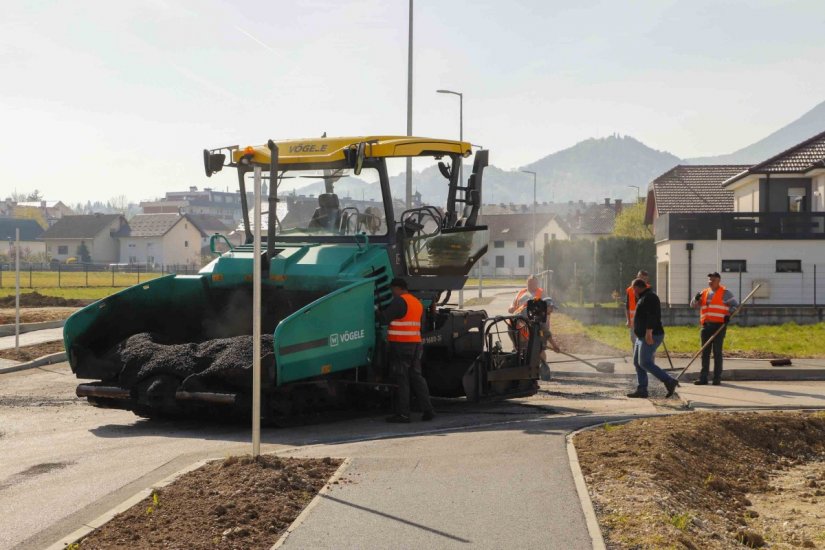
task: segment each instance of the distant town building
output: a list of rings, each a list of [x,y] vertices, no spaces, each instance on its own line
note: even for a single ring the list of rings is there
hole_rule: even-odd
[[[25,208],[26,209],[34,209],[40,212],[49,227],[53,225],[60,219],[65,216],[74,214],[73,210],[67,206],[61,201],[50,201],[43,200],[39,201],[35,201],[19,202],[15,205],[17,209]]]
[[[20,219],[0,217],[0,253],[11,257],[14,253],[14,249],[16,234],[16,229],[19,229],[21,259],[27,258],[32,254],[39,254],[45,252],[45,244],[41,237],[45,231],[34,219]]]
[[[144,201],[140,203],[143,214],[164,214],[179,213],[193,215],[208,215],[216,218],[229,227],[235,227],[242,218],[241,199],[240,192],[230,192],[216,191],[211,188],[200,190],[193,185],[188,191],[174,192],[167,192],[164,198],[156,201]]]
[[[63,262],[73,257],[82,262],[81,253],[83,246],[87,250],[92,263],[116,263],[119,258],[119,249],[116,235],[127,223],[125,218],[118,214],[93,214],[91,215],[68,215],[61,218],[42,235],[46,248],[46,253],[52,258]]]

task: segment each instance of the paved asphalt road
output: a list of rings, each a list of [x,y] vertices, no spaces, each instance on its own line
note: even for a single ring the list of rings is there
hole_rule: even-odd
[[[318,547],[413,546],[547,547],[548,541],[564,541],[563,548],[590,548],[589,541],[564,450],[564,433],[580,424],[597,420],[555,415],[539,406],[508,402],[476,408],[466,404],[444,404],[435,423],[387,426],[382,417],[356,419],[296,428],[263,430],[264,451],[289,450],[297,455],[352,456],[354,460],[349,476],[357,482],[332,492],[289,543],[294,548],[305,544]],[[248,452],[249,430],[241,426],[210,426],[193,422],[148,422],[123,411],[95,409],[73,395],[77,382],[65,364],[0,376],[0,530],[0,548],[42,548],[143,488],[198,459]],[[323,538],[334,527],[337,539]],[[311,528],[317,520],[323,531]]]

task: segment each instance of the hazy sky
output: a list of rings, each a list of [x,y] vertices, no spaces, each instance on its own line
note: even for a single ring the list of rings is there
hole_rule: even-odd
[[[3,0],[0,25],[0,195],[39,187],[50,198],[73,202],[124,194],[136,201],[193,185],[235,188],[232,174],[208,181],[202,173],[201,148],[318,135],[405,134],[407,0],[273,0],[254,2],[207,0],[86,1],[59,2]],[[760,139],[825,99],[824,1],[820,0],[557,1],[539,0],[415,0],[414,134],[444,137],[458,137],[458,98],[436,94],[437,87],[465,92],[465,138],[491,148],[491,162],[506,169],[520,166],[586,138],[617,133],[632,135],[650,146],[684,157],[728,152]]]

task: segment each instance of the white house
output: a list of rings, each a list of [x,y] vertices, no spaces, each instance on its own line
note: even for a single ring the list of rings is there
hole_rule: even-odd
[[[184,265],[200,265],[202,239],[205,234],[188,216],[176,213],[166,214],[142,214],[134,216],[118,235],[120,250],[120,262],[125,263],[155,266]]]
[[[663,301],[673,305],[687,304],[692,295],[705,286],[707,272],[718,271],[723,275],[723,284],[740,297],[747,295],[757,284],[762,284],[755,297],[755,303],[765,305],[816,305],[825,301],[825,156],[825,131],[755,166],[678,166],[653,181],[649,187],[646,223],[653,223],[657,254],[657,291]]]
[[[43,228],[33,219],[27,219],[5,218],[0,217],[0,253],[11,258],[14,256],[14,250],[16,234],[16,230],[19,229],[20,247],[21,258],[26,259],[32,254],[37,254],[44,253],[46,249],[44,241],[41,238],[44,232]]]
[[[534,244],[537,258],[536,271],[540,270],[542,253],[546,242],[557,239],[566,240],[570,238],[569,230],[561,218],[553,214],[536,214],[535,235],[532,234],[533,226],[533,218],[531,213],[511,214],[502,214],[484,215],[479,223],[487,226],[489,231],[489,241],[488,250],[482,261],[483,274],[487,277],[511,277],[526,276],[531,273],[532,261],[532,253]]]

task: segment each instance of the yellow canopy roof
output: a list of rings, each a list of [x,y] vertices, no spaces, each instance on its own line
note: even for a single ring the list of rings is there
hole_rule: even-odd
[[[471,144],[467,142],[419,137],[399,136],[364,136],[362,137],[335,137],[313,138],[277,141],[279,164],[331,163],[340,162],[346,158],[345,153],[347,149],[356,148],[360,142],[366,143],[366,157],[411,157],[427,155],[439,155],[458,154],[465,157],[471,155]],[[237,162],[249,152],[253,153],[252,163],[268,165],[270,161],[270,152],[266,144],[263,145],[243,147],[233,151],[233,162]]]

